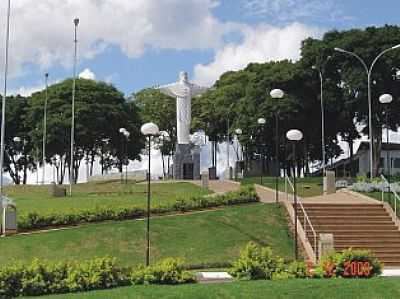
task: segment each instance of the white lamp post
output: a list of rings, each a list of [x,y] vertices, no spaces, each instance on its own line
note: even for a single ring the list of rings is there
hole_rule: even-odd
[[[374,59],[369,68],[368,67],[365,61],[359,56],[356,53],[352,52],[339,48],[334,48],[334,50],[342,53],[350,55],[358,59],[364,67],[367,74],[368,97],[368,101],[369,115],[368,117],[369,121],[369,127],[370,149],[370,179],[374,178],[373,177],[373,140],[372,117],[372,111],[371,88],[371,76],[373,68],[376,63],[381,56],[390,51],[400,48],[400,44],[399,44],[395,46],[394,46],[383,51]]]
[[[303,138],[303,133],[297,129],[293,129],[288,131],[286,135],[288,140],[292,142],[292,146],[293,152],[292,151],[293,167],[293,176],[294,198],[294,224],[295,228],[294,237],[294,242],[295,258],[297,261],[298,257],[297,235],[298,234],[297,225],[298,216],[297,205],[297,197],[296,176],[296,143],[302,140]]]
[[[324,178],[325,174],[325,170],[326,166],[325,163],[326,159],[325,140],[325,126],[324,115],[323,88],[323,74],[321,69],[315,66],[312,66],[312,69],[317,70],[320,78],[320,91],[321,111],[321,131],[322,137],[321,135],[322,151],[322,175]]]
[[[391,170],[390,152],[389,141],[389,104],[392,102],[393,98],[391,94],[384,94],[379,97],[379,102],[385,106],[385,114],[386,132],[386,136],[387,150],[386,155],[387,161],[388,175],[388,179],[389,187],[388,185],[389,191],[389,197],[391,196],[390,191]]]
[[[4,160],[5,138],[5,127],[6,119],[5,121],[6,113],[5,115],[6,109],[7,85],[8,73],[8,64],[10,32],[10,20],[11,2],[12,1],[8,0],[7,12],[6,29],[5,47],[4,68],[4,91],[2,99],[1,121],[0,154],[0,173],[1,171],[0,178],[0,205],[3,201],[3,176]],[[3,223],[5,220],[5,215],[3,212]],[[5,235],[5,229],[3,226],[3,235]]]
[[[46,183],[45,182],[45,177],[46,157],[46,147],[47,127],[47,112],[48,92],[48,78],[49,74],[45,72],[45,100],[44,107],[43,124],[43,128],[42,153],[42,162],[43,166],[42,177],[42,184]]]
[[[260,152],[261,162],[260,183],[262,186],[263,182],[263,177],[264,163],[262,151],[262,144],[260,147],[261,151]],[[264,130],[264,126],[266,122],[265,118],[258,118],[257,123],[261,126],[262,130],[261,128],[262,132]]]
[[[241,146],[239,140],[239,135],[240,137],[243,133],[242,129],[238,128],[236,130],[235,128],[235,133],[237,137],[238,147],[238,159],[242,159],[241,156],[243,155],[240,155],[241,150]]]
[[[279,201],[279,193],[278,188],[280,172],[279,157],[279,111],[276,111],[275,114],[275,161],[276,165],[275,184],[275,195],[276,203],[280,202]],[[280,89],[274,89],[270,92],[270,96],[274,99],[280,99],[284,97],[284,92]]]
[[[73,22],[74,24],[74,56],[73,77],[72,98],[72,107],[71,128],[71,142],[70,163],[70,185],[69,192],[71,197],[72,195],[72,186],[74,179],[74,164],[74,148],[75,114],[75,100],[76,80],[76,76],[77,54],[77,28],[79,24],[79,19],[75,18]]]
[[[147,178],[148,182],[147,199],[147,223],[146,238],[147,242],[146,251],[146,266],[149,266],[150,256],[150,195],[151,197],[150,191],[151,169],[151,137],[159,135],[159,129],[157,125],[153,123],[150,122],[143,125],[142,124],[141,130],[142,134],[146,136],[148,140],[148,153],[149,157],[148,164],[148,173]]]
[[[120,133],[124,136],[123,147],[122,152],[123,150],[124,159],[121,159],[121,184],[123,181],[123,170],[122,170],[124,162],[126,162],[127,158],[127,144],[130,134],[125,128],[119,128],[119,133]],[[125,184],[127,184],[127,164],[126,167],[126,173]]]

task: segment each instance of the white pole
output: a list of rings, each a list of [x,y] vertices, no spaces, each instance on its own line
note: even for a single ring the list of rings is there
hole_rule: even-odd
[[[2,111],[1,126],[0,159],[0,173],[1,171],[0,180],[0,202],[2,207],[3,197],[3,169],[4,159],[5,137],[5,113],[6,105],[7,87],[8,65],[9,44],[10,28],[10,17],[11,5],[10,0],[8,2],[6,28],[5,62],[4,75],[4,91],[2,101]],[[5,236],[5,214],[3,211],[3,218],[2,235]]]
[[[46,73],[45,76],[45,96],[44,111],[43,124],[43,128],[42,155],[42,162],[43,166],[42,177],[42,184],[45,184],[45,176],[46,156],[46,147],[47,127],[47,112],[48,92],[48,73]]]
[[[77,53],[77,27],[79,23],[79,19],[77,18],[75,19],[74,20],[74,55],[73,76],[72,98],[72,107],[71,128],[71,140],[70,161],[70,169],[69,178],[70,184],[69,189],[70,196],[72,196],[72,186],[74,179],[74,170],[73,166],[74,160],[74,140],[75,118],[75,99],[76,79],[76,75]]]

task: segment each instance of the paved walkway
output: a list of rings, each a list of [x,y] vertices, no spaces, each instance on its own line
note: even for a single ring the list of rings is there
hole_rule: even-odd
[[[327,204],[331,203],[338,204],[376,204],[381,202],[371,198],[364,195],[347,190],[343,189],[344,190],[338,190],[336,193],[332,194],[306,198],[302,198],[302,203],[316,203]]]

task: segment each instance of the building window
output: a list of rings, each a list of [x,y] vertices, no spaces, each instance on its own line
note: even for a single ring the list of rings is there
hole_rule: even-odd
[[[400,158],[394,158],[393,161],[393,168],[400,168]]]

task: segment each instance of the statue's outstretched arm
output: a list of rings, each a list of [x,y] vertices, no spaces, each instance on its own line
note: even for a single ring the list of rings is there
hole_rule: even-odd
[[[167,95],[176,98],[179,91],[178,84],[176,83],[171,83],[173,84],[169,84],[161,86],[156,89],[158,89],[163,93]]]

